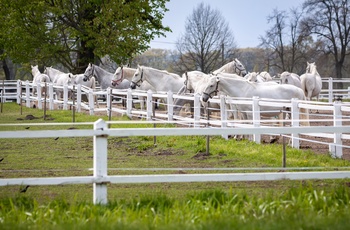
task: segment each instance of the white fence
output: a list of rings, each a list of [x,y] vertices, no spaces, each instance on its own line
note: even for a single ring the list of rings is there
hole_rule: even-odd
[[[294,180],[317,179],[335,179],[350,178],[350,171],[338,171],[288,172],[284,171],[280,172],[256,173],[220,173],[198,174],[171,174],[143,175],[108,175],[107,159],[108,151],[108,146],[107,138],[111,136],[119,137],[132,136],[157,136],[196,135],[225,135],[238,134],[236,135],[253,134],[258,135],[263,133],[297,135],[300,133],[333,133],[336,135],[345,132],[350,132],[350,127],[332,126],[306,127],[262,127],[228,128],[144,128],[110,129],[107,122],[100,119],[95,122],[93,130],[51,130],[29,131],[0,131],[0,138],[39,138],[62,137],[93,137],[93,176],[68,177],[22,178],[0,179],[0,186],[19,185],[51,185],[74,184],[93,184],[93,203],[107,204],[107,183],[113,183],[117,184],[126,183],[156,183],[165,182],[169,183],[178,182],[203,182],[226,181],[252,181],[281,180],[285,179]]]
[[[139,91],[109,89],[105,91],[97,91],[79,86],[69,86],[59,87],[63,92],[63,100],[56,99],[54,91],[57,87],[49,83],[47,98],[43,98],[40,93],[42,89],[41,85],[34,86],[29,81],[23,82],[19,81],[16,83],[17,91],[17,101],[20,105],[24,101],[29,108],[33,103],[37,104],[38,108],[42,108],[47,104],[48,109],[55,109],[58,105],[65,109],[72,105],[78,111],[85,109],[91,114],[98,111],[102,111],[110,114],[113,112],[124,114],[130,117],[144,117],[147,121],[154,120],[182,121],[195,127],[205,126],[222,127],[269,127],[273,125],[271,120],[262,119],[260,116],[260,106],[269,106],[277,108],[272,112],[280,111],[282,107],[291,108],[291,119],[287,121],[282,121],[288,126],[298,127],[300,122],[299,117],[299,109],[304,108],[310,110],[324,111],[328,113],[328,118],[322,120],[329,121],[335,126],[346,126],[345,122],[349,121],[350,103],[342,103],[338,101],[333,102],[324,102],[289,100],[272,101],[267,99],[257,98],[236,98],[228,97],[214,98],[209,101],[212,103],[217,103],[221,105],[220,110],[215,111],[220,114],[216,117],[210,117],[210,120],[201,113],[200,106],[200,97],[197,95],[190,95],[180,96],[170,92],[166,93],[138,92]],[[320,145],[327,145],[330,153],[335,157],[341,158],[343,155],[343,148],[349,148],[342,144],[343,140],[350,138],[350,134],[344,131],[343,133],[321,133],[305,134],[309,136],[326,138],[329,141],[323,142],[319,142]],[[245,120],[243,121],[230,119],[227,115],[231,112],[235,112],[225,105],[229,103],[238,104],[247,104],[252,107],[253,119],[250,121]],[[191,117],[184,116],[174,113],[175,107],[173,103],[176,98],[186,99],[194,102],[193,113]],[[166,107],[167,111],[154,111],[154,98],[161,98],[167,101]],[[300,148],[300,135],[304,133],[290,135],[292,148]],[[93,99],[97,96],[103,96],[106,100],[105,106],[98,108]],[[145,104],[144,108],[136,108],[132,105],[140,101],[139,97],[145,98]],[[117,98],[125,101],[125,106],[117,106],[113,103],[113,98]],[[252,139],[257,143],[261,142],[261,134],[254,134]],[[35,97],[30,93],[33,87],[37,88],[39,93]],[[75,100],[71,100],[68,96],[69,92],[74,92]],[[89,102],[82,102],[83,95],[87,96]],[[333,80],[328,78],[330,85]],[[310,121],[315,121],[315,119],[310,118]],[[333,92],[328,95],[335,95]],[[310,141],[304,138],[303,140]],[[345,93],[343,97],[346,98]]]

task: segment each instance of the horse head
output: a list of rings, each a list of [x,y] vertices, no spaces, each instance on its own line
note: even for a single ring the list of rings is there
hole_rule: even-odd
[[[211,76],[209,80],[208,84],[202,94],[202,98],[201,96],[203,102],[208,102],[206,101],[210,100],[208,99],[213,97],[213,95],[216,95],[218,91],[218,87],[220,82],[220,78],[217,76]]]
[[[124,76],[124,73],[123,66],[117,68],[115,74],[114,72],[113,79],[111,81],[112,86],[116,86],[120,84],[123,80]]]
[[[235,67],[235,72],[239,75],[243,77],[247,74],[247,72],[243,64],[242,64],[236,57],[234,61]]]
[[[134,89],[137,87],[135,86],[140,87],[143,81],[143,68],[140,66],[138,66],[138,67],[132,78],[130,85],[131,90],[132,89]]]
[[[85,82],[89,80],[90,80],[90,79],[94,74],[94,67],[90,62],[86,69],[84,73],[84,76],[83,81]]]

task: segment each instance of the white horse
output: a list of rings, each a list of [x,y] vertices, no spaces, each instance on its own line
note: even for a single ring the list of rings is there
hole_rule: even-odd
[[[184,79],[179,76],[179,75],[162,70],[155,69],[150,67],[141,66],[139,65],[134,74],[131,81],[130,87],[134,90],[137,86],[141,86],[141,83],[145,81],[149,83],[155,90],[155,92],[167,92],[172,91],[170,92],[176,93],[183,87],[184,83]]]
[[[199,71],[190,71],[183,74],[182,78],[185,78],[185,87],[182,88],[178,93],[178,94],[182,94],[187,90],[196,94],[202,95],[208,82],[211,75],[205,74],[203,72]],[[202,107],[202,113],[204,114],[206,110],[205,111],[206,108],[215,109],[220,109],[220,104],[218,103],[210,103],[210,104],[207,102],[201,101]],[[179,112],[182,106],[186,101],[181,99],[177,99],[174,103],[175,107],[174,111],[177,113]],[[229,117],[236,119],[239,119],[237,111],[234,105],[229,104],[228,106],[230,107],[232,112],[228,113]],[[237,78],[242,79],[242,77],[236,74],[226,73],[220,72],[222,73],[217,73],[216,76],[226,77],[233,78]],[[190,102],[190,104],[193,108],[193,102]]]
[[[117,89],[125,89],[129,88],[129,86],[130,82],[126,79],[123,79],[120,83],[120,84],[114,86],[112,85],[112,81],[114,74],[109,72],[98,66],[94,64],[89,63],[89,64],[84,73],[84,80],[88,80],[92,77],[94,76],[99,83],[102,90],[106,90],[109,87]]]
[[[305,100],[305,95],[301,89],[292,85],[287,85],[264,83],[256,83],[241,79],[212,76],[209,81],[202,95],[202,101],[208,101],[212,96],[218,92],[221,92],[228,96],[235,97],[251,98],[255,96],[262,98],[278,99],[282,99],[289,100],[293,98],[296,98],[300,100]],[[261,116],[270,117],[280,116],[282,108],[279,108],[266,106],[261,106],[260,108]],[[242,114],[244,120],[245,119],[252,120],[252,113],[246,111],[252,111],[251,105],[240,104],[236,106]],[[303,119],[303,124],[309,125],[308,120],[308,110],[301,108],[301,119]]]
[[[243,64],[236,58],[234,60],[224,65],[218,69],[214,71],[213,72],[214,76],[215,75],[219,73],[234,73],[239,75],[242,77],[246,75],[247,73],[247,72]]]
[[[56,86],[62,87],[65,85],[72,85],[72,78],[73,74],[69,73],[65,73],[59,70],[52,67],[45,67],[44,73],[46,73],[50,78],[52,83]],[[57,99],[63,98],[63,89],[59,88],[55,88],[56,98]],[[69,92],[69,96],[70,98],[70,94]]]
[[[37,84],[45,83],[49,83],[50,81],[50,79],[48,75],[40,72],[38,66],[39,65],[34,65],[36,66],[31,66],[31,70],[33,77],[33,84],[34,84],[32,92],[34,97],[35,93],[35,92]],[[45,86],[42,87],[41,95],[42,95],[45,93],[43,92],[47,92]]]
[[[307,64],[306,73],[300,76],[301,82],[301,86],[305,94],[307,100],[311,100],[313,98],[311,97],[316,97],[317,101],[319,100],[319,95],[321,91],[322,87],[322,81],[320,76],[316,68],[316,64],[307,62]]]
[[[122,81],[123,79],[127,79],[130,83],[137,69],[123,66],[119,67],[118,67],[115,72],[113,78],[111,82],[112,85],[115,86],[119,85]],[[150,90],[154,92],[156,91],[154,87],[152,87],[147,81],[143,81],[141,85],[136,87],[136,90],[145,91],[146,91]],[[145,97],[141,96],[139,97],[141,110],[143,110],[144,106]]]
[[[299,76],[300,75],[294,74],[296,73],[291,73],[287,71],[285,71],[282,73],[277,75],[279,76],[281,80],[281,84],[289,84],[294,85],[300,88],[302,88],[301,85],[301,80]]]

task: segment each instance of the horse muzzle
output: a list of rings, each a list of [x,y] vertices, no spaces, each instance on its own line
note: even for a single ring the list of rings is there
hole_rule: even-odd
[[[210,97],[209,98],[209,94],[203,93],[202,96],[202,100],[203,102],[207,102],[208,101]]]
[[[118,85],[118,83],[116,81],[112,80],[111,81],[111,85],[114,86],[114,87]]]
[[[130,88],[132,89],[136,89],[136,85],[137,87],[136,83],[132,82],[130,84]]]
[[[83,81],[85,82],[89,80],[89,77],[85,75],[84,76]]]

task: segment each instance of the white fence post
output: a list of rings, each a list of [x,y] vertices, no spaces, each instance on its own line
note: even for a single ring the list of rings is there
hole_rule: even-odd
[[[149,90],[147,92],[147,99],[146,103],[147,109],[147,115],[146,117],[147,121],[153,120],[152,119],[153,111],[152,96],[152,92],[153,91]]]
[[[37,100],[38,108],[41,109],[42,109],[42,99],[41,97],[43,88],[41,87],[41,83],[37,83]]]
[[[252,100],[253,104],[252,103],[253,123],[253,127],[260,127],[260,110],[259,101],[259,97],[254,96]],[[261,142],[261,135],[259,134],[253,134],[253,138],[254,142],[259,143]]]
[[[111,94],[112,96],[112,90],[109,86],[106,91],[107,95],[106,93],[106,100],[107,116],[109,116],[109,113],[110,115],[112,108],[111,109],[112,102],[111,104],[112,99]]]
[[[17,80],[17,104],[21,104],[22,103],[21,100],[22,94],[21,96],[22,89],[21,91],[22,85],[22,84],[20,80]]]
[[[168,114],[167,112],[168,117],[168,121],[172,121],[173,119],[173,106],[174,108],[173,101],[174,101],[173,98],[173,92],[169,91],[167,94],[167,108]]]
[[[26,107],[30,107],[31,100],[30,97],[30,87],[28,79],[25,83],[26,87]]]
[[[48,89],[49,95],[49,110],[54,110],[54,94],[53,85],[51,82],[49,85],[49,91]]]
[[[201,109],[200,96],[197,92],[194,96],[194,127],[200,127],[200,117]]]
[[[227,126],[227,112],[226,101],[226,97],[224,95],[220,95],[220,108],[221,122],[221,126],[222,128],[226,128]],[[227,140],[228,140],[228,135],[222,135],[222,139],[223,138]]]
[[[89,89],[88,95],[89,109],[89,113],[90,115],[94,115],[94,93],[92,89]]]
[[[63,87],[63,110],[67,110],[68,108],[68,86],[66,83]]]
[[[342,158],[342,144],[341,133],[334,133],[334,139],[333,143],[335,144],[330,144],[329,146],[329,150],[332,156],[336,158]],[[341,108],[341,104],[339,101],[335,101],[333,104],[334,106],[333,119],[333,126],[342,126],[342,120],[341,122],[342,117]]]
[[[127,100],[126,104],[127,116],[130,118],[132,118],[132,111],[133,97],[131,88],[128,88],[127,91]]]
[[[93,163],[94,173],[94,178],[102,178],[107,177],[107,144],[108,144],[106,135],[95,135],[93,139],[94,143]],[[93,204],[107,204],[107,187],[106,183],[93,183]],[[94,124],[94,131],[103,130],[107,130],[107,125],[105,121],[99,118]]]
[[[299,123],[300,115],[298,105],[298,99],[294,98],[292,98],[291,101],[291,126],[294,127],[298,127],[300,122]],[[292,138],[292,142],[291,144],[293,148],[299,149],[300,145],[299,140],[299,134],[293,133],[291,134]]]
[[[331,76],[328,81],[328,96],[329,94],[328,98],[328,102],[331,103],[333,102],[333,79]]]
[[[78,84],[77,87],[77,95],[76,100],[77,112],[81,112],[81,107],[82,95],[81,88],[81,84]]]

